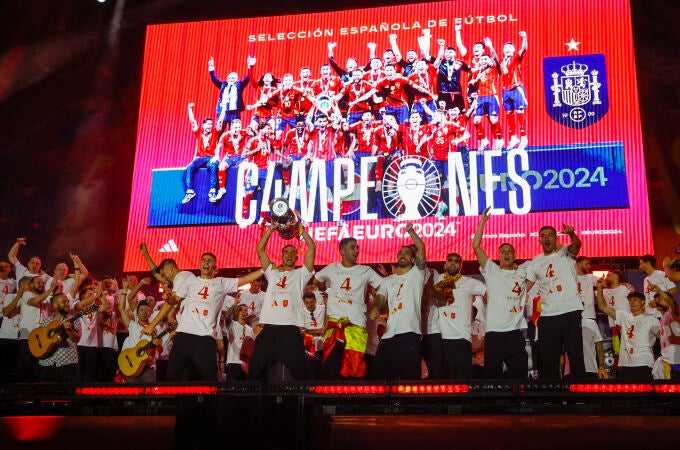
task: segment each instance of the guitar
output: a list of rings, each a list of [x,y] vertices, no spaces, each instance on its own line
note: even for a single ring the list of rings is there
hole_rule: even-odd
[[[63,321],[55,320],[43,327],[37,328],[31,331],[28,337],[28,341],[29,349],[32,355],[37,358],[44,358],[48,357],[55,351],[57,346],[62,342],[64,329],[64,323],[68,322],[72,323],[76,320],[83,316],[95,312],[100,305],[92,304],[75,315]]]
[[[135,347],[121,351],[118,357],[118,365],[121,372],[127,377],[138,377],[142,372],[146,366],[146,364],[150,357],[150,351],[153,346],[154,348],[153,340],[159,340],[168,333],[172,331],[176,328],[177,324],[173,324],[167,326],[160,334],[149,341],[145,339],[140,340]]]

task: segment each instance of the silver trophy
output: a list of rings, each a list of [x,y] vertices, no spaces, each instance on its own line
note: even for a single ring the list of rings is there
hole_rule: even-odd
[[[299,237],[300,233],[300,225],[297,214],[290,207],[287,200],[284,198],[276,198],[270,201],[269,207],[271,216],[272,227],[278,232],[282,239],[288,240]]]

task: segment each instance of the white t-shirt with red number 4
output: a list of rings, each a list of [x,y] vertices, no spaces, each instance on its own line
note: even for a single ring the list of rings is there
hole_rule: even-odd
[[[264,274],[268,282],[268,286],[264,303],[262,309],[260,319],[260,324],[279,325],[292,325],[300,327],[304,326],[302,319],[303,297],[303,293],[307,283],[314,273],[309,271],[305,266],[289,271],[280,271],[270,264],[264,272]]]
[[[333,263],[320,270],[315,276],[318,281],[326,282],[328,298],[327,303],[329,317],[337,319],[347,317],[352,324],[364,327],[366,326],[366,306],[365,302],[366,290],[368,285],[378,289],[382,280],[381,276],[368,266],[358,265],[350,267],[345,267],[340,263]]]
[[[378,293],[386,298],[389,307],[387,323],[387,328],[381,339],[393,338],[396,334],[413,333],[421,334],[421,303],[424,285],[429,273],[427,269],[421,270],[415,265],[406,273],[401,275],[393,274],[382,280]]]
[[[176,331],[199,336],[211,336],[216,338],[221,334],[221,329],[218,334],[219,319],[227,293],[236,291],[238,286],[238,279],[218,277],[209,279],[200,278],[189,272],[184,271],[177,274],[173,282],[175,294],[183,299],[180,308],[180,317]]]
[[[527,279],[538,284],[541,297],[542,316],[556,316],[575,311],[583,311],[583,306],[578,291],[576,277],[575,258],[569,252],[566,246],[556,252],[548,255],[540,254],[531,261],[527,271]]]
[[[654,363],[654,358],[652,350],[652,346],[654,342],[656,333],[660,330],[659,320],[652,316],[643,314],[634,317],[632,313],[621,311],[616,311],[616,324],[621,326],[621,338],[619,362],[619,367],[633,367],[646,366],[653,367]]]

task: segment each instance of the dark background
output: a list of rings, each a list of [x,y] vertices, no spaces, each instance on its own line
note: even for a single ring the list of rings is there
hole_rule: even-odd
[[[46,272],[51,272],[57,262],[66,261],[69,251],[79,254],[91,272],[119,274],[122,270],[134,157],[145,32],[148,24],[313,12],[419,2],[366,0],[324,1],[263,0],[247,2],[226,0],[110,0],[102,5],[95,0],[5,0],[0,3],[0,185],[0,260],[19,236],[28,237],[28,245],[20,251],[20,259],[25,263],[31,255],[41,255]],[[671,255],[680,241],[680,100],[680,53],[677,27],[680,22],[680,3],[675,0],[631,0],[635,46],[638,82],[654,244],[648,251],[660,257]],[[634,259],[627,258],[629,266],[637,265]],[[227,248],[208,249],[224,252]]]

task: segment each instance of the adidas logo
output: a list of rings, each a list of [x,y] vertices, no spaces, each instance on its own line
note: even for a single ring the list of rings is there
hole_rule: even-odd
[[[179,252],[179,249],[176,244],[174,240],[175,239],[170,239],[163,247],[158,250],[161,253],[170,253]]]

